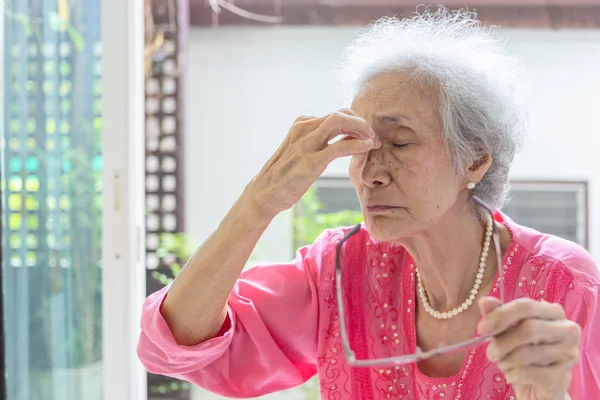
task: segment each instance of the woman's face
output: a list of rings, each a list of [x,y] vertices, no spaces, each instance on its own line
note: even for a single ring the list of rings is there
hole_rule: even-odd
[[[375,239],[381,241],[392,241],[412,236],[431,227],[447,213],[454,209],[464,208],[467,202],[466,179],[455,175],[451,157],[446,148],[442,136],[442,126],[438,116],[438,97],[435,89],[415,81],[402,73],[387,73],[378,75],[367,82],[354,100],[352,106],[353,111],[368,121],[382,142],[382,146],[367,153],[353,156],[349,170],[350,176],[359,197],[368,230]]]

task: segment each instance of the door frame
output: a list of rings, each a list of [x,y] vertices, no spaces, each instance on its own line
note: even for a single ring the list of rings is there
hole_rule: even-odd
[[[146,372],[137,357],[136,352],[142,303],[145,297],[145,275],[144,170],[144,0],[101,0],[103,120],[103,160],[104,166],[103,189],[103,250],[103,302],[104,400],[120,399],[143,400],[147,399]]]

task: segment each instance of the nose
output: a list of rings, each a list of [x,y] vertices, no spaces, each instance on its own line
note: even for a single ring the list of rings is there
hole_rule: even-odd
[[[381,148],[370,150],[365,157],[363,162],[360,177],[361,175],[361,182],[365,187],[374,188],[378,186],[385,186],[389,184],[391,180],[391,177],[384,164],[384,156]]]

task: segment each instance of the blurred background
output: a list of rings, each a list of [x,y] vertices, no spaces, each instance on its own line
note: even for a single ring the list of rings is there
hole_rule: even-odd
[[[131,344],[126,351],[113,344],[112,338],[135,337],[137,321],[115,325],[107,300],[119,290],[125,296],[134,288],[109,279],[112,259],[107,259],[107,237],[121,234],[107,218],[114,210],[107,198],[108,165],[121,148],[106,147],[107,137],[126,140],[134,131],[107,129],[112,120],[106,105],[118,101],[125,103],[124,118],[140,119],[138,158],[122,153],[137,166],[126,172],[144,185],[137,206],[143,218],[142,230],[128,244],[142,248],[140,263],[125,264],[125,268],[142,269],[135,283],[146,287],[123,308],[137,309],[146,295],[170,283],[191,251],[213,231],[242,190],[280,144],[297,115],[323,115],[344,106],[336,75],[344,46],[351,42],[359,28],[382,16],[411,15],[422,2],[390,0],[2,0],[2,81],[0,149],[2,224],[2,370],[0,396],[9,400],[183,399],[219,399],[184,382],[144,373],[136,396],[105,379],[115,361],[114,354],[123,353],[125,371],[139,370]],[[457,0],[431,3],[476,11],[483,22],[495,26],[524,65],[530,131],[513,167],[511,200],[503,210],[517,222],[570,239],[584,246],[600,262],[600,165],[598,153],[600,142],[600,0]],[[360,209],[347,175],[347,158],[335,161],[296,207],[276,218],[255,249],[248,266],[290,259],[298,247],[311,242],[323,229],[360,222]],[[318,381],[314,379],[298,389],[265,397],[269,399],[319,399]],[[137,92],[119,84],[139,81]],[[126,43],[140,43],[131,54]]]

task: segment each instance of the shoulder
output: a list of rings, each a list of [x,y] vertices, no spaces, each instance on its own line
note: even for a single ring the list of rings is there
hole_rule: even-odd
[[[533,298],[538,294],[542,294],[544,299],[549,301],[564,302],[569,292],[581,293],[586,288],[600,286],[600,269],[590,254],[581,245],[550,234],[543,233],[527,227],[519,225],[504,215],[499,216],[511,233],[514,244],[520,247],[521,256],[521,270],[518,278],[524,281],[528,281],[528,288],[536,287],[539,291],[526,294]],[[540,289],[542,283],[544,287]]]

